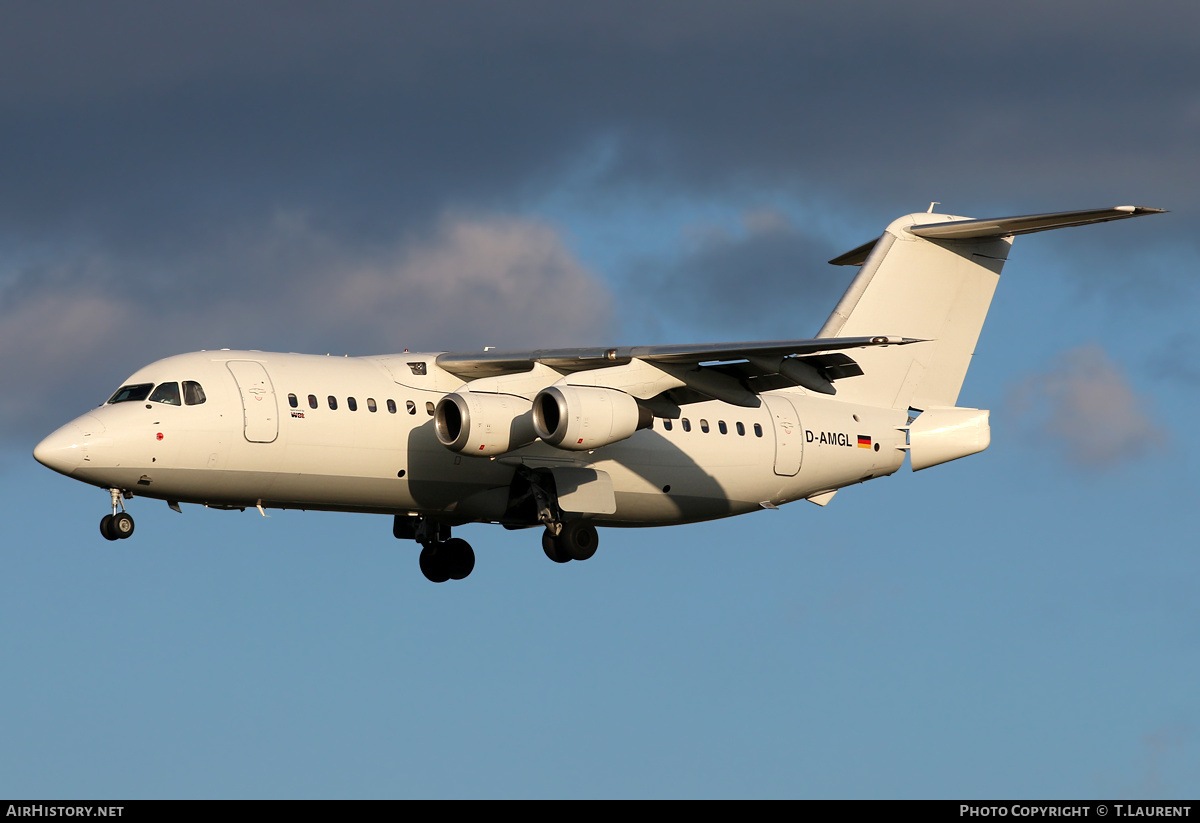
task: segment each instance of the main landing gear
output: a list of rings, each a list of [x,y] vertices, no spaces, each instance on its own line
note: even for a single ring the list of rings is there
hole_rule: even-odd
[[[598,545],[597,528],[587,519],[565,519],[559,505],[556,486],[553,474],[546,470],[532,470],[520,465],[516,471],[510,492],[509,513],[523,513],[525,517],[534,516],[545,528],[542,537],[542,548],[547,557],[557,563],[589,559],[594,555]]]
[[[453,538],[444,542],[433,542],[425,544],[421,551],[419,561],[421,570],[428,580],[437,583],[453,580],[462,580],[470,574],[475,564],[475,556],[472,547],[463,539]]]
[[[133,533],[135,525],[132,516],[125,512],[122,499],[123,495],[121,491],[115,488],[109,490],[112,498],[112,513],[103,517],[100,523],[101,534],[108,540],[113,541],[130,537]]]
[[[449,526],[427,517],[416,515],[397,515],[394,519],[393,534],[398,539],[416,540],[422,547],[419,559],[421,571],[428,580],[435,583],[465,579],[475,567],[475,554],[470,544],[461,539],[451,537],[451,530]],[[542,535],[543,551],[549,559],[557,563],[590,559],[595,553],[598,546],[598,531],[589,519],[577,519],[562,520],[554,500],[535,487],[540,519],[546,527]]]
[[[588,560],[594,555],[598,546],[598,534],[595,526],[584,520],[570,520],[561,524],[557,536],[553,532],[552,527],[547,527],[542,536],[542,547],[547,557],[557,563],[565,563],[571,560]]]
[[[422,545],[419,562],[422,573],[432,582],[439,583],[449,580],[462,580],[470,574],[475,564],[475,555],[471,545],[464,540],[450,537],[450,527],[424,517],[397,515],[394,519],[393,533],[397,539],[413,539]]]

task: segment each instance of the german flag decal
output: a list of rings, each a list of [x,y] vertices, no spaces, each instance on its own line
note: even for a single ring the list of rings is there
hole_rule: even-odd
[[[870,449],[872,446],[872,440],[870,436],[860,434],[858,437],[858,447],[863,448]]]

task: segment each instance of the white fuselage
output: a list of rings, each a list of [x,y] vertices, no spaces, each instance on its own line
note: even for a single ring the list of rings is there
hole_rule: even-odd
[[[37,459],[59,472],[91,484],[153,498],[226,507],[267,507],[425,515],[449,524],[502,521],[516,466],[533,468],[580,467],[606,473],[612,481],[616,512],[591,515],[597,525],[628,526],[667,525],[729,516],[808,497],[898,470],[905,455],[905,412],[854,405],[795,389],[766,393],[758,409],[711,401],[684,405],[679,420],[658,419],[627,439],[589,452],[563,451],[540,442],[491,458],[452,453],[437,440],[432,411],[441,397],[464,386],[464,381],[437,367],[434,353],[355,358],[238,351],[215,351],[180,355],[155,362],[132,375],[126,384],[199,383],[205,400],[194,405],[144,401],[109,402],[59,429],[36,448]]]

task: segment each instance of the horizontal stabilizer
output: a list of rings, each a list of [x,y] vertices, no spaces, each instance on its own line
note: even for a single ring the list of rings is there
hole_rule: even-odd
[[[1110,208],[984,219],[953,219],[907,227],[908,233],[929,239],[948,240],[964,240],[984,238],[997,238],[1111,221],[1146,215],[1166,213],[1161,209],[1125,205]],[[862,265],[879,240],[872,240],[829,261],[833,265]]]
[[[1150,214],[1164,213],[1163,209],[1129,206],[1120,206],[1112,208],[1018,216],[994,219],[960,220],[911,227],[908,231],[918,236],[934,239],[964,239],[1027,234],[1042,231],[1105,222]]]
[[[870,253],[878,242],[878,237],[861,245],[850,251],[828,261],[831,265],[862,265],[865,261]]]

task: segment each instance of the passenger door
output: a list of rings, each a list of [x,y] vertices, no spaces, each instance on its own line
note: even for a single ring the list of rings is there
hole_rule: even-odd
[[[799,417],[795,408],[788,397],[781,395],[762,394],[761,396],[769,412],[776,445],[774,471],[779,476],[795,476],[800,469],[803,449],[803,432],[799,423]]]
[[[226,363],[240,390],[244,415],[244,430],[246,439],[251,442],[271,443],[278,438],[278,408],[274,388],[264,367],[261,363],[254,361],[231,360]]]

